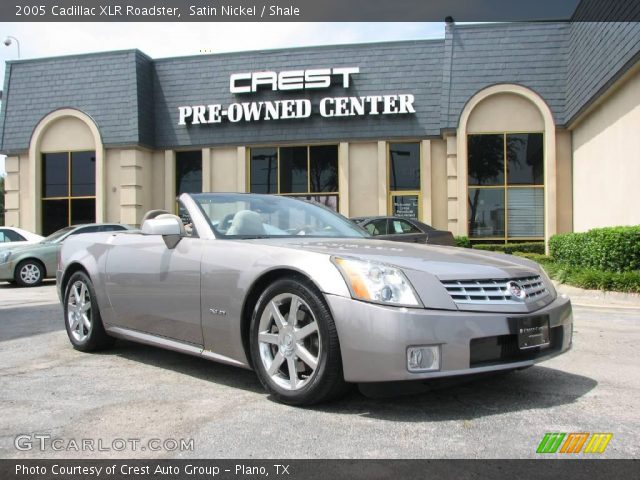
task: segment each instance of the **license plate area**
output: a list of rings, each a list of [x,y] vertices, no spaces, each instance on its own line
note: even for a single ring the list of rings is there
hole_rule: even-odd
[[[515,319],[515,322],[518,340],[518,349],[525,350],[532,348],[550,346],[549,316],[545,315],[537,315],[539,316],[522,317]]]

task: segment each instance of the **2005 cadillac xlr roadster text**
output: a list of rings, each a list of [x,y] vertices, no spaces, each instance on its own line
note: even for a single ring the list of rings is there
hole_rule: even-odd
[[[182,218],[157,209],[146,214],[140,230],[89,234],[67,239],[62,248],[57,276],[67,332],[74,347],[85,352],[108,347],[116,337],[133,340],[255,370],[267,390],[281,402],[304,405],[337,398],[349,383],[419,380],[526,367],[570,349],[572,338],[572,314],[569,299],[557,295],[552,284],[539,265],[524,258],[452,247],[404,244],[371,239],[367,232],[321,205],[290,198],[260,194],[183,194],[179,200]]]

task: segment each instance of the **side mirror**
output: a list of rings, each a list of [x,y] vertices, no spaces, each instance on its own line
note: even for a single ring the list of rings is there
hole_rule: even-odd
[[[162,218],[154,218],[145,221],[142,226],[142,234],[147,235],[162,235],[166,245],[170,250],[176,247],[182,237],[183,227],[180,218],[173,216],[169,216]]]

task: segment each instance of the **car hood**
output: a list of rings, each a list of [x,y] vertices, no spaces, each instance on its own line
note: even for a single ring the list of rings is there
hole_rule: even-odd
[[[536,264],[520,257],[470,249],[424,244],[410,244],[372,239],[312,239],[288,238],[252,240],[254,242],[338,256],[351,257],[393,265],[406,269],[426,272],[436,276],[442,280],[454,280],[500,278],[511,278],[531,275],[539,272]]]

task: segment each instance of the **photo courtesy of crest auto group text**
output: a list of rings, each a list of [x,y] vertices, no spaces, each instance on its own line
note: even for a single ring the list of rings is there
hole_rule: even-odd
[[[640,0],[367,1],[231,0],[223,4],[201,0],[45,0],[27,3],[0,4],[0,343],[0,479],[72,479],[423,478],[445,472],[456,477],[517,478],[529,471],[546,478],[632,477],[640,452],[640,210],[629,207],[640,203]]]

